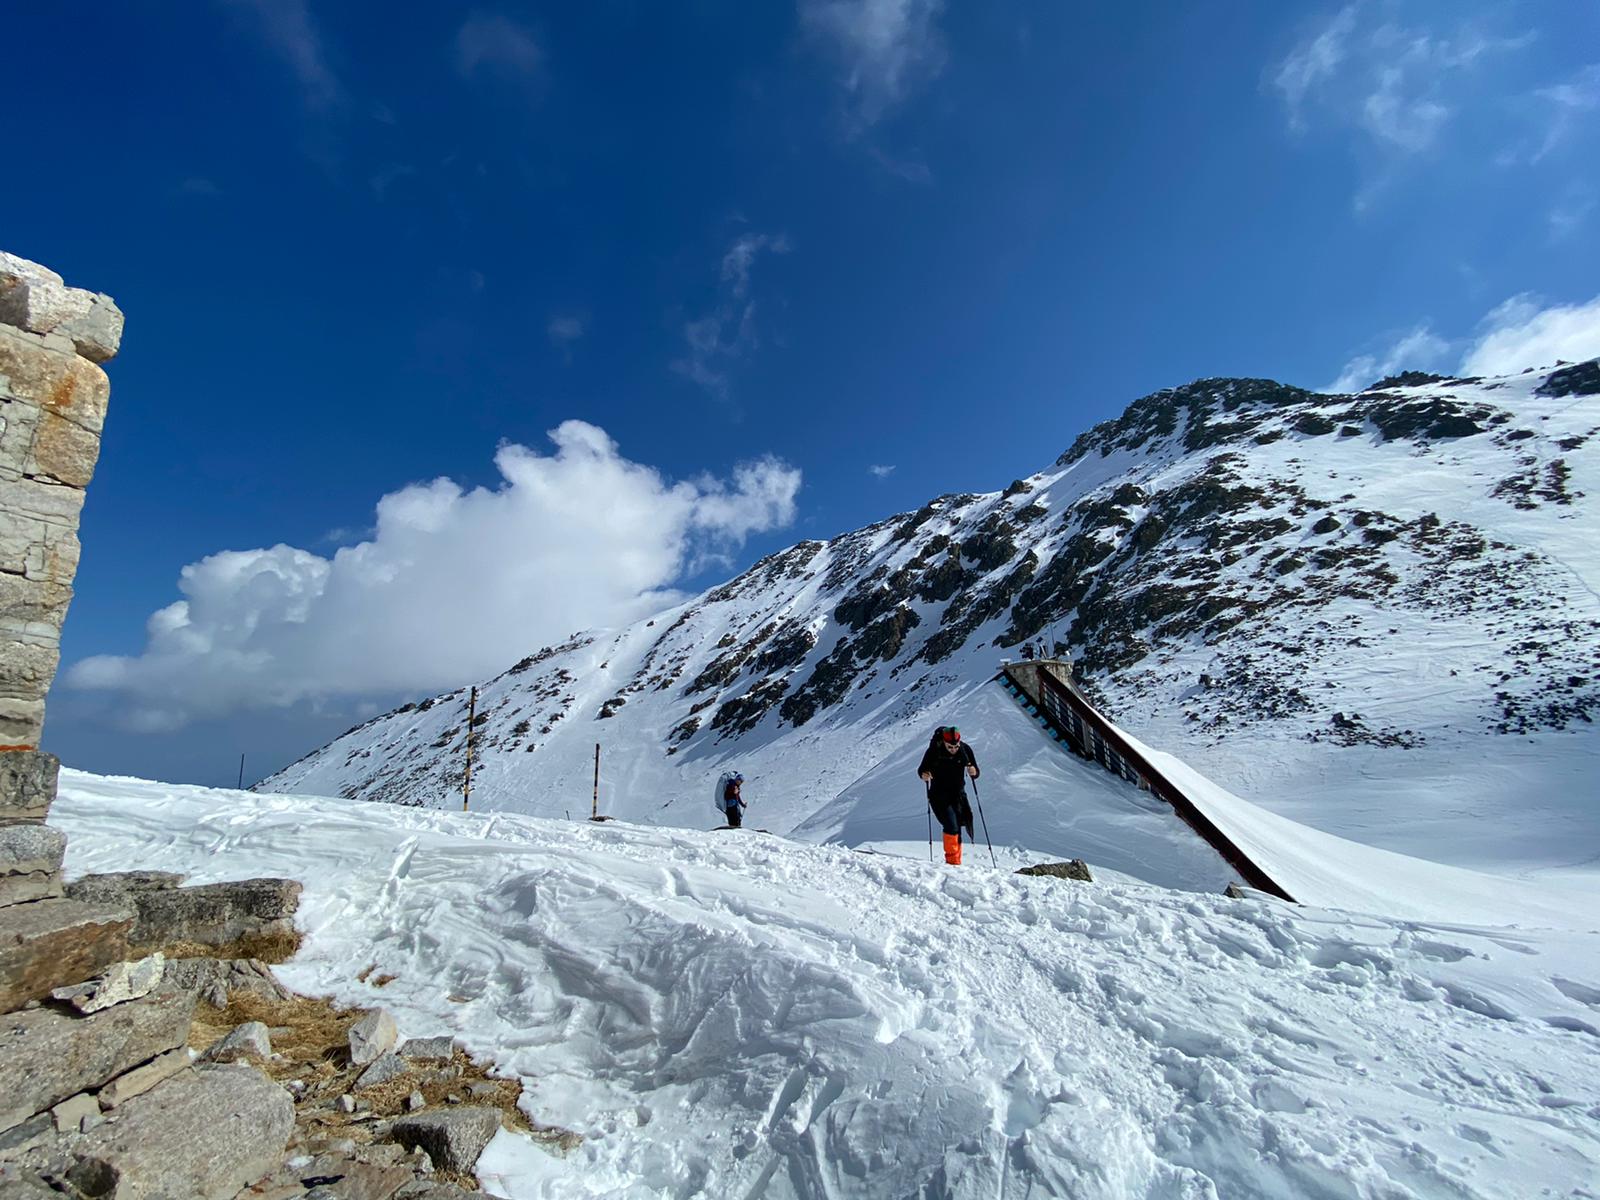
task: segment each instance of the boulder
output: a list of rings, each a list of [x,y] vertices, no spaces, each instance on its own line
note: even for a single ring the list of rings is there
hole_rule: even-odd
[[[382,1009],[376,1009],[369,1012],[349,1028],[348,1035],[351,1061],[357,1065],[370,1063],[391,1051],[398,1039],[398,1031],[392,1016]]]
[[[100,975],[111,963],[127,958],[127,935],[134,919],[127,910],[64,899],[47,899],[0,909],[0,1013],[16,1009],[29,1001],[47,997],[54,988]]]
[[[127,1071],[186,1044],[194,998],[180,993],[160,993],[84,1016],[43,1008],[9,1014],[0,1023],[0,1062],[4,1062],[6,1085],[0,1092],[0,1129],[10,1128],[80,1092],[96,1090]]]
[[[92,1013],[126,1001],[147,995],[162,981],[165,970],[165,957],[159,953],[136,961],[115,963],[100,978],[52,991],[52,999],[68,1002],[82,1013]]]
[[[67,840],[61,831],[40,823],[0,824],[0,906],[62,896],[61,867]]]
[[[263,1062],[272,1059],[272,1050],[268,1027],[260,1021],[250,1021],[237,1026],[206,1051],[202,1058],[210,1062],[231,1063],[254,1059]]]
[[[116,1108],[136,1096],[141,1095],[167,1079],[190,1067],[193,1060],[187,1046],[174,1049],[118,1077],[101,1089],[97,1099],[99,1108],[108,1111]]]
[[[1078,858],[1065,862],[1038,864],[1019,869],[1016,874],[1027,876],[1039,876],[1060,878],[1084,882],[1093,882],[1092,876],[1086,863]]]
[[[72,1149],[75,1164],[67,1179],[93,1185],[82,1189],[105,1200],[152,1200],[181,1197],[185,1200],[230,1200],[244,1188],[272,1173],[280,1164],[294,1124],[293,1104],[288,1094],[253,1067],[239,1065],[204,1068],[183,1072],[121,1106],[118,1118],[82,1136]]]
[[[294,934],[292,916],[297,906],[302,884],[286,879],[257,879],[185,888],[140,892],[135,898],[139,916],[129,939],[140,945],[159,946],[182,942],[221,947],[253,938],[267,938]]]
[[[424,1149],[439,1169],[465,1174],[471,1172],[483,1151],[500,1127],[500,1115],[498,1109],[482,1107],[459,1107],[401,1117],[394,1122],[390,1132],[394,1140],[409,1149]]]
[[[199,998],[218,1009],[226,1007],[232,994],[239,993],[270,1001],[284,1001],[291,998],[292,993],[280,983],[265,964],[252,959],[185,958],[167,960],[163,980],[163,986],[178,988],[197,994]]]
[[[411,1069],[409,1063],[398,1055],[389,1052],[372,1062],[356,1081],[354,1087],[358,1092],[381,1085],[408,1073]]]
[[[454,1055],[454,1039],[448,1035],[425,1038],[417,1038],[407,1039],[398,1051],[402,1057],[416,1061],[449,1061]]]
[[[59,761],[56,756],[37,750],[0,751],[0,823],[22,822],[44,822],[57,790]]]

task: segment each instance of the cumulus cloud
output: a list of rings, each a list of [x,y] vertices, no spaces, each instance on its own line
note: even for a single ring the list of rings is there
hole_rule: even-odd
[[[842,69],[841,82],[849,96],[855,118],[863,125],[872,125],[903,100],[915,85],[938,74],[946,61],[945,42],[936,24],[944,0],[800,0],[799,12],[803,27],[827,47]]]
[[[1444,362],[1450,351],[1450,343],[1436,335],[1426,326],[1419,326],[1398,339],[1384,351],[1376,354],[1364,354],[1353,357],[1347,362],[1337,378],[1319,390],[1332,393],[1348,393],[1362,391],[1380,379],[1405,370],[1426,370],[1435,368]]]
[[[1585,303],[1566,305],[1543,305],[1536,296],[1524,294],[1510,298],[1485,317],[1474,341],[1462,359],[1460,372],[1467,375],[1511,374],[1529,367],[1548,367],[1559,360],[1578,361],[1600,356],[1600,295]]]
[[[518,658],[575,630],[627,623],[672,602],[685,572],[717,555],[727,555],[750,535],[793,522],[801,472],[771,457],[739,465],[728,480],[706,477],[673,483],[649,467],[627,460],[603,429],[572,419],[551,432],[554,454],[506,443],[495,454],[500,484],[468,490],[445,478],[407,486],[380,499],[371,538],[326,556],[286,545],[213,554],[182,569],[177,600],[148,618],[146,648],[137,656],[98,656],[79,661],[65,675],[69,687],[119,693],[126,725],[146,731],[173,730],[195,718],[327,699],[437,690],[500,671]]]
[[[1531,368],[1552,366],[1558,361],[1581,361],[1600,356],[1600,295],[1585,303],[1549,305],[1527,292],[1509,299],[1482,318],[1472,336],[1450,340],[1437,335],[1426,324],[1415,328],[1381,352],[1357,355],[1347,362],[1337,378],[1320,390],[1335,393],[1359,392],[1384,377],[1406,370],[1449,370],[1449,362],[1459,354],[1455,372],[1464,376],[1509,375]]]
[[[712,312],[686,321],[682,329],[687,353],[670,364],[670,369],[697,384],[716,397],[726,397],[728,389],[728,369],[734,361],[744,357],[759,346],[755,320],[757,307],[749,295],[753,267],[761,253],[788,254],[792,246],[783,234],[748,233],[736,239],[721,260],[719,295]]]
[[[537,42],[528,30],[502,14],[473,12],[457,31],[454,50],[457,69],[463,76],[470,76],[483,68],[492,68],[514,74],[529,75],[536,73],[543,62],[543,54]]]

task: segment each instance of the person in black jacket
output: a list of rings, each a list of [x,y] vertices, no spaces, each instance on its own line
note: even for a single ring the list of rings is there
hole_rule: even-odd
[[[936,732],[918,768],[919,777],[928,785],[928,802],[943,831],[943,845],[947,864],[960,866],[962,858],[960,833],[963,825],[972,836],[972,815],[966,792],[966,778],[978,778],[979,770],[970,746],[962,741],[959,728],[942,726]]]

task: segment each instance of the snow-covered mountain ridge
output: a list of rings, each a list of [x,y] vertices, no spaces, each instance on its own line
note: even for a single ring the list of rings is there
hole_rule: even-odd
[[[620,631],[586,633],[530,656],[480,687],[473,805],[556,815],[588,804],[594,744],[603,743],[602,808],[633,820],[706,825],[710,779],[729,762],[746,772],[765,827],[839,837],[859,806],[902,805],[920,822],[914,779],[868,794],[851,786],[943,720],[960,720],[1005,654],[1038,639],[1075,657],[1085,687],[1121,725],[1261,804],[1328,830],[1443,861],[1516,870],[1596,870],[1600,823],[1588,798],[1598,760],[1592,717],[1600,705],[1600,566],[1592,509],[1600,412],[1600,360],[1493,380],[1404,375],[1358,395],[1321,395],[1263,380],[1205,380],[1151,394],[1084,435],[1051,467],[993,494],[955,495],[828,541],[804,541],[673,610]],[[466,688],[370,720],[257,787],[448,807],[458,802],[468,697]]]

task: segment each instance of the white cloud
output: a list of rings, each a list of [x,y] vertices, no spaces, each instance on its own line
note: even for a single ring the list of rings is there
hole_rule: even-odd
[[[529,31],[502,14],[475,12],[470,15],[457,32],[455,43],[455,61],[460,74],[469,76],[485,66],[523,75],[536,73],[543,62],[543,54],[537,42]]]
[[[1305,128],[1302,106],[1310,93],[1324,82],[1332,78],[1348,53],[1348,43],[1356,24],[1357,6],[1351,5],[1341,10],[1326,27],[1297,47],[1280,65],[1274,77],[1274,84],[1283,95],[1288,108],[1291,127],[1299,131]]]
[[[1480,323],[1478,336],[1463,358],[1459,371],[1466,375],[1513,374],[1529,367],[1553,366],[1557,360],[1580,361],[1600,356],[1600,296],[1580,304],[1543,306],[1537,297],[1524,293],[1501,304]]]
[[[1548,105],[1548,123],[1541,146],[1532,155],[1531,162],[1541,161],[1565,142],[1588,114],[1600,109],[1600,64],[1593,64],[1579,71],[1571,80],[1536,92],[1536,97]]]
[[[801,472],[769,457],[738,466],[726,483],[709,477],[670,484],[656,470],[625,459],[603,429],[569,420],[549,434],[557,449],[547,456],[515,443],[502,445],[494,459],[503,481],[497,487],[465,490],[447,478],[411,485],[380,499],[370,540],[341,548],[330,558],[289,546],[216,553],[182,569],[179,599],[147,621],[147,645],[138,656],[100,656],[80,661],[65,674],[68,686],[120,693],[127,724],[149,731],[178,728],[193,718],[326,699],[436,690],[500,671],[520,656],[577,629],[613,625],[638,618],[673,600],[672,587],[699,561],[734,550],[748,535],[792,523]]]
[[[753,268],[761,253],[786,254],[792,249],[786,236],[754,233],[739,236],[721,258],[720,292],[715,309],[706,315],[686,321],[682,329],[688,353],[670,363],[670,369],[719,397],[727,396],[729,364],[756,349],[759,344],[755,323],[757,305],[748,296]]]
[[[1450,352],[1450,344],[1424,325],[1417,327],[1400,338],[1381,354],[1363,354],[1348,360],[1337,379],[1318,390],[1333,393],[1350,393],[1362,391],[1380,379],[1405,370],[1428,370],[1438,367]]]
[[[748,291],[750,271],[758,255],[764,250],[776,254],[787,254],[791,248],[785,235],[747,234],[737,238],[722,260],[721,277],[723,282],[730,285],[734,298],[743,298]]]
[[[871,474],[880,479],[887,478],[895,469],[895,465],[871,465],[868,469]]]
[[[863,125],[872,125],[906,97],[914,85],[939,73],[947,59],[943,38],[935,23],[943,7],[943,0],[799,0],[801,24],[827,45],[843,69],[842,83],[849,95],[855,118]]]
[[[1591,192],[1581,188],[1573,188],[1551,208],[1547,216],[1548,229],[1551,242],[1564,241],[1584,226],[1597,204],[1596,196]]]
[[[225,0],[231,7],[251,12],[269,42],[286,60],[300,82],[303,96],[309,107],[322,108],[338,102],[343,94],[339,82],[327,64],[322,40],[310,16],[307,0]]]
[[[1368,176],[1354,200],[1357,211],[1366,210],[1391,183],[1401,165],[1436,149],[1453,127],[1475,128],[1497,119],[1508,98],[1484,72],[1493,59],[1527,47],[1535,38],[1531,32],[1496,37],[1482,31],[1480,15],[1435,8],[1444,27],[1420,28],[1399,24],[1392,15],[1414,5],[1355,0],[1303,40],[1266,76],[1283,101],[1289,130],[1303,134],[1314,122],[1356,132]]]
[[[547,325],[547,335],[551,344],[559,349],[568,349],[574,343],[583,337],[586,331],[586,327],[583,317],[573,314],[552,314]]]

